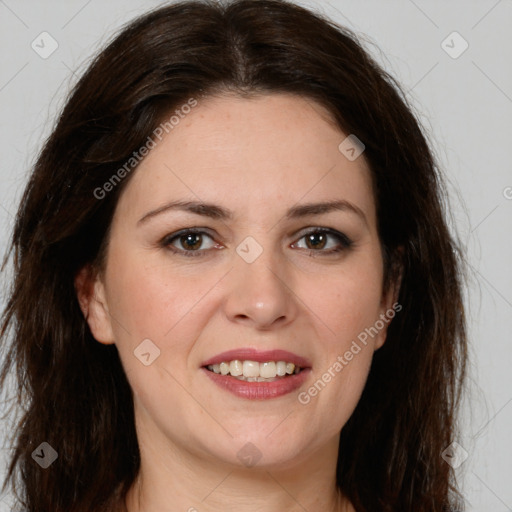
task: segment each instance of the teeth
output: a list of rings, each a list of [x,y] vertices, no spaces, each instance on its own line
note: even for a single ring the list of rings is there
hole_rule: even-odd
[[[278,361],[276,365],[276,372],[278,376],[285,376],[286,374],[286,363],[283,361]]]
[[[241,376],[243,373],[243,367],[242,362],[238,360],[234,360],[229,363],[229,373],[233,376]]]
[[[277,376],[276,363],[274,362],[267,362],[259,364],[259,369],[260,377],[269,378],[273,378]]]
[[[220,373],[223,375],[227,375],[230,371],[230,366],[228,363],[224,362],[223,362],[219,364],[220,368]]]
[[[252,361],[244,361],[243,364],[243,375],[246,377],[259,377],[260,375],[260,363]]]
[[[301,367],[296,367],[293,363],[282,361],[270,361],[261,363],[249,360],[242,361],[238,360],[234,360],[229,362],[223,362],[219,364],[208,365],[208,369],[218,374],[226,375],[230,375],[249,382],[259,382],[278,377],[283,377],[287,375],[296,374],[301,371]]]

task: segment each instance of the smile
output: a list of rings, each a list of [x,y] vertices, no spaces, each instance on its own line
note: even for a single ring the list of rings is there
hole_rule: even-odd
[[[269,361],[261,363],[249,360],[242,361],[238,360],[233,360],[228,362],[227,361],[217,364],[207,366],[208,370],[220,375],[229,375],[243,381],[254,382],[268,382],[285,377],[289,375],[300,373],[301,368],[293,363],[284,361]]]
[[[258,351],[252,348],[243,348],[224,352],[202,363],[201,369],[209,379],[222,389],[240,398],[254,400],[262,400],[276,398],[293,392],[303,385],[311,371],[311,364],[307,359],[287,351],[281,350]]]

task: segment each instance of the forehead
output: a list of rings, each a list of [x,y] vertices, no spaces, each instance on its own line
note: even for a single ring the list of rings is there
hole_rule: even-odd
[[[352,162],[340,151],[339,145],[348,137],[337,128],[323,107],[309,99],[288,94],[271,94],[249,98],[222,96],[206,98],[181,119],[156,145],[139,166],[122,195],[120,203],[129,201],[132,210],[155,207],[170,200],[189,199],[222,204],[236,212],[257,208],[260,216],[273,214],[296,203],[340,199],[350,200],[364,210],[371,220],[375,213],[370,171],[363,154]]]

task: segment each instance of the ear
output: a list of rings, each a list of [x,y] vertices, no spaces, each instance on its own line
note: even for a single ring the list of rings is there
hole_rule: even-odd
[[[88,264],[81,269],[75,276],[74,283],[78,301],[83,314],[88,324],[92,334],[97,341],[104,344],[112,344],[115,342],[111,322],[111,317],[109,313],[104,284],[97,271],[93,270],[92,265]]]
[[[391,277],[388,283],[384,285],[381,302],[380,315],[379,319],[376,323],[376,326],[381,327],[378,334],[375,338],[375,351],[382,347],[386,339],[388,326],[396,315],[402,310],[402,306],[398,301],[399,294],[401,286],[403,274],[403,265],[402,261],[403,253],[403,247],[397,248],[397,255],[390,271]]]

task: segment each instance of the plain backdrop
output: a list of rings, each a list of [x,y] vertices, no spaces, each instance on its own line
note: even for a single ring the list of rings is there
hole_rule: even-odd
[[[469,389],[462,419],[463,434],[456,440],[468,455],[458,469],[469,511],[488,512],[512,511],[512,388],[511,384],[512,344],[510,334],[512,330],[512,149],[512,0],[352,0],[308,1],[299,3],[314,8],[353,30],[362,37],[366,47],[384,67],[400,81],[423,124],[446,176],[451,204],[452,224],[465,248],[471,266],[467,294],[471,359]],[[38,151],[49,133],[66,95],[89,60],[125,22],[165,2],[146,0],[0,0],[0,249],[4,252],[20,196]],[[11,449],[4,434],[13,428],[8,421],[2,423],[0,478],[5,474],[5,459]],[[1,496],[0,512],[9,512],[10,495]],[[5,286],[8,275],[1,277]]]

